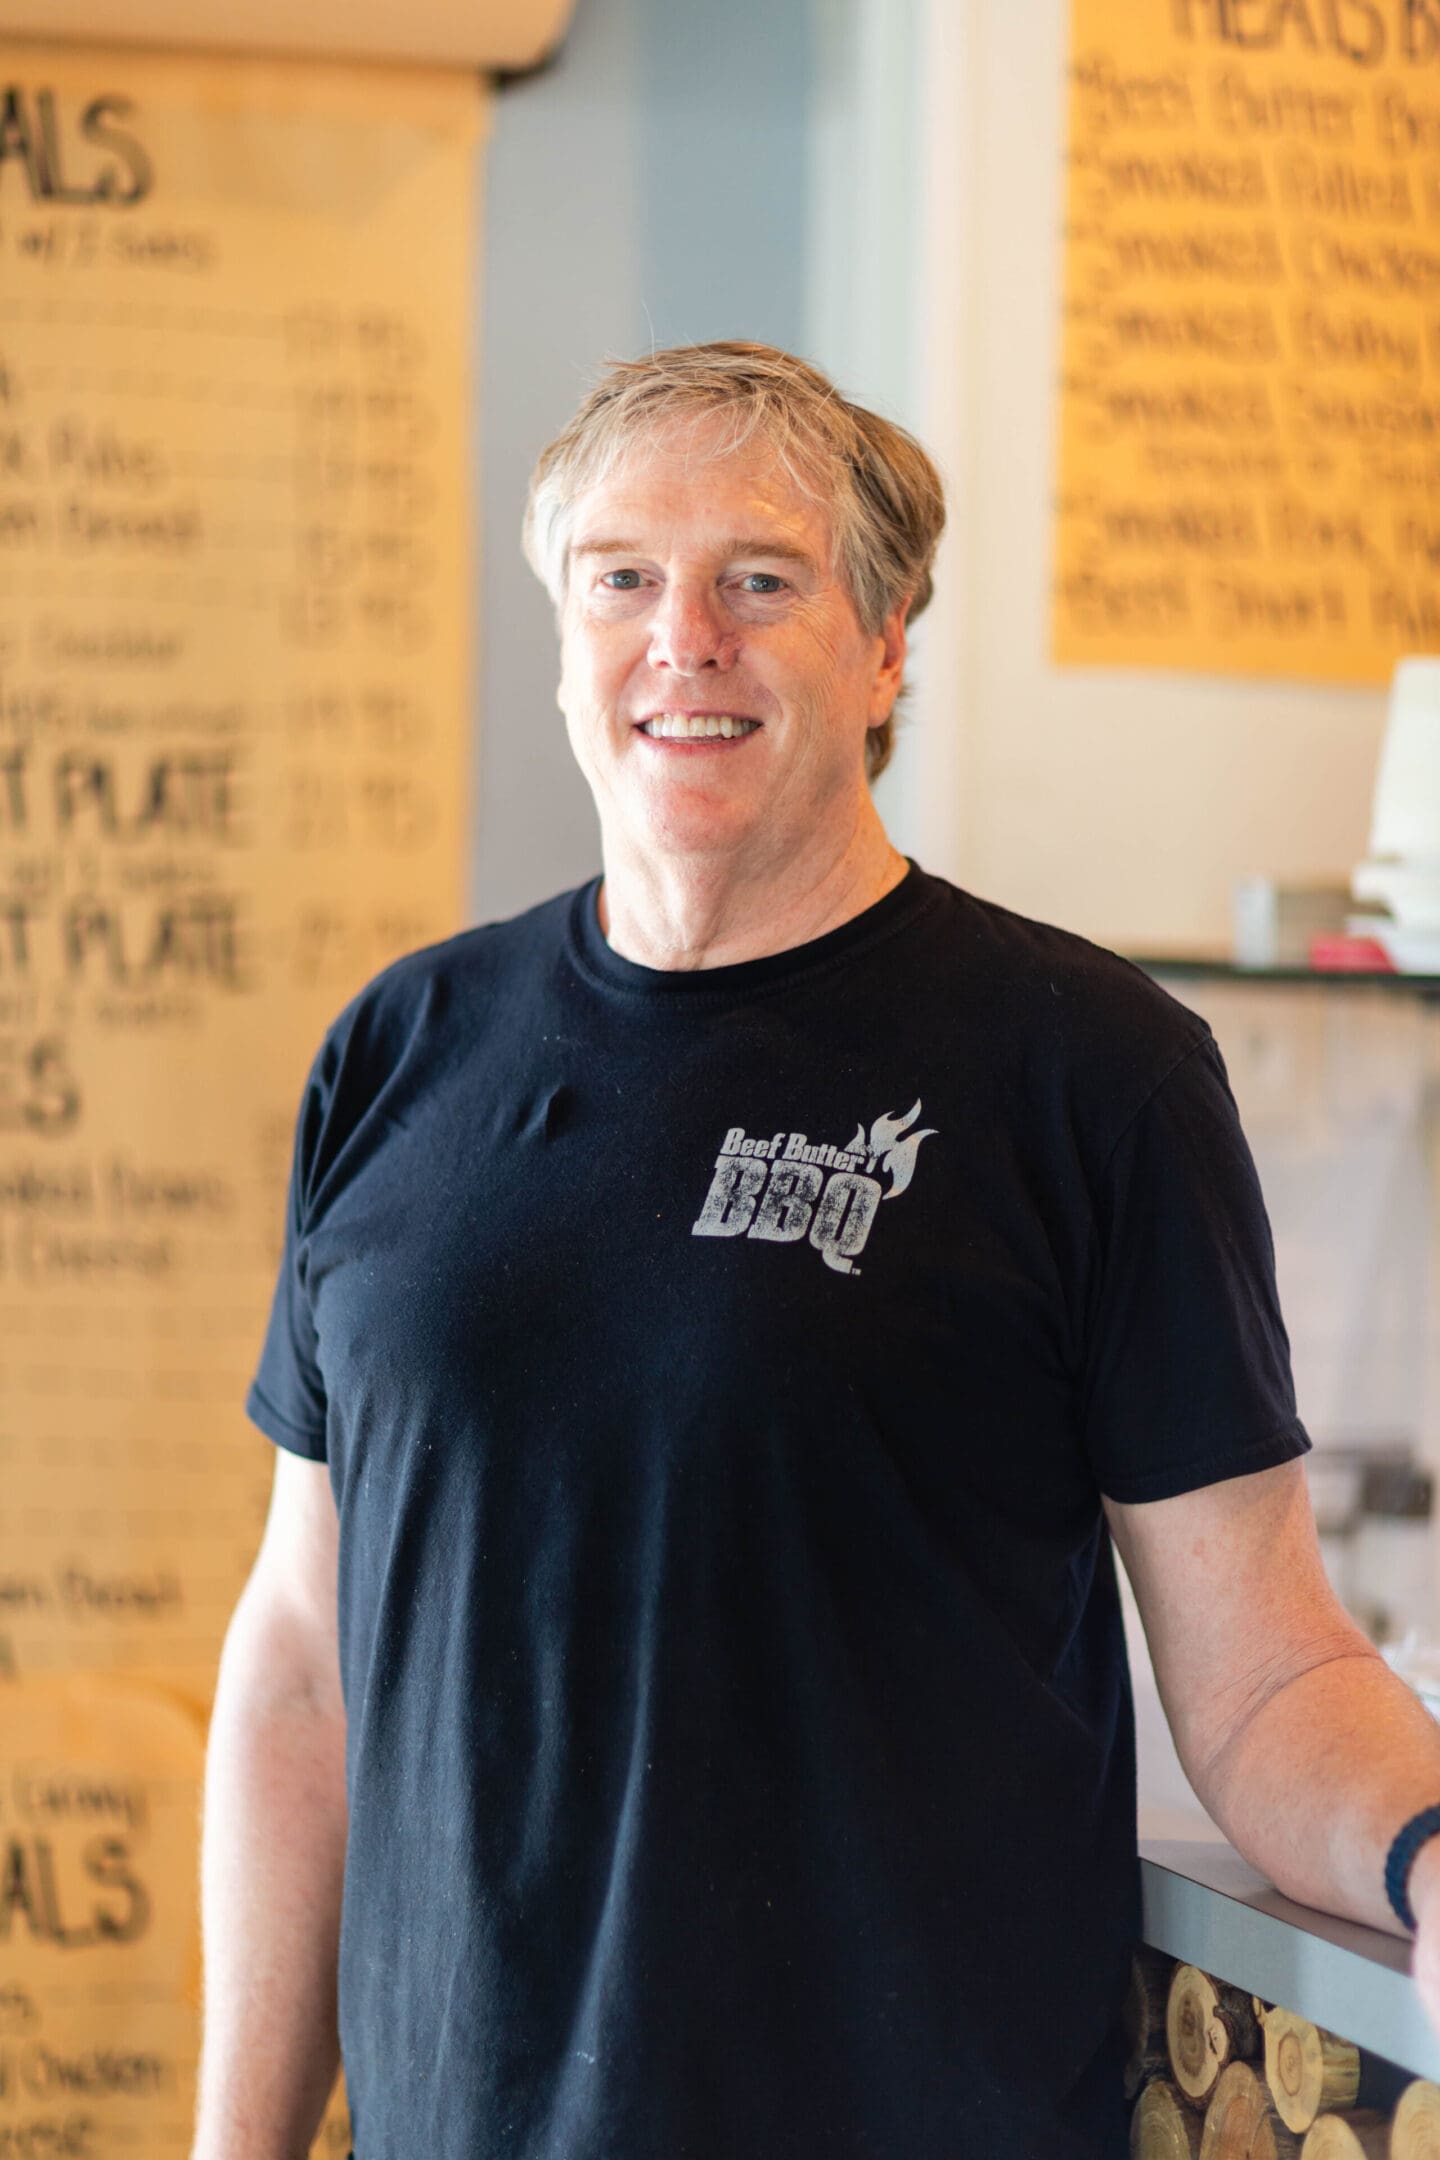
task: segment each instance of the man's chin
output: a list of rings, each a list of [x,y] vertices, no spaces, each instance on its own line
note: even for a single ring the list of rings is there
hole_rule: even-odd
[[[648,788],[642,801],[632,806],[628,821],[632,836],[651,854],[714,858],[743,853],[767,823],[765,802],[756,792],[690,783]]]

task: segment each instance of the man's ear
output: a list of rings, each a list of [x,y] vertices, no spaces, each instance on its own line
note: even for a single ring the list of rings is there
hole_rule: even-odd
[[[913,596],[907,595],[888,615],[881,627],[882,654],[872,690],[870,712],[870,726],[878,726],[889,717],[900,694],[907,652],[907,618]]]

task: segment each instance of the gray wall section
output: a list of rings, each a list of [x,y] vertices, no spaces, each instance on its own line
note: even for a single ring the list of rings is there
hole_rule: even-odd
[[[546,71],[508,86],[497,96],[484,176],[482,296],[478,334],[477,661],[475,676],[475,841],[471,888],[473,920],[506,916],[590,875],[599,865],[598,835],[588,793],[573,765],[554,697],[557,647],[549,603],[519,553],[519,529],[529,471],[541,446],[564,422],[607,355],[631,355],[651,345],[742,335],[803,350],[806,307],[808,134],[812,73],[810,9],[798,0],[582,0],[561,55]]]
[[[760,339],[792,350],[803,349],[808,246],[807,147],[813,69],[807,9],[802,0],[638,0],[643,254],[641,298],[660,345],[730,337]]]

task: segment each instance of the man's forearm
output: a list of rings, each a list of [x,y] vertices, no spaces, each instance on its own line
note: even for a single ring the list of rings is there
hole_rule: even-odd
[[[1382,1874],[1390,1844],[1399,1827],[1421,1808],[1440,1803],[1440,1726],[1377,1655],[1358,1651],[1314,1666],[1292,1678],[1256,1709],[1209,1762],[1192,1772],[1199,1797],[1236,1846],[1287,1895],[1309,1905],[1396,1933],[1403,1932],[1386,1899]]]
[[[336,1971],[346,1828],[343,1715],[332,1697],[306,1686],[275,1627],[241,1603],[222,1660],[207,1763],[202,1873],[206,1976],[204,2041],[194,2160],[304,2160],[338,2070]]]

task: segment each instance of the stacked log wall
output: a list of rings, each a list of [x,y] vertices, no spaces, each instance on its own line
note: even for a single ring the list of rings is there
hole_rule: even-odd
[[[1126,2012],[1125,2096],[1132,2101],[1130,2160],[1440,2160],[1440,2088],[1275,2004],[1267,2003],[1212,1975],[1141,1945],[1136,1951]]]

